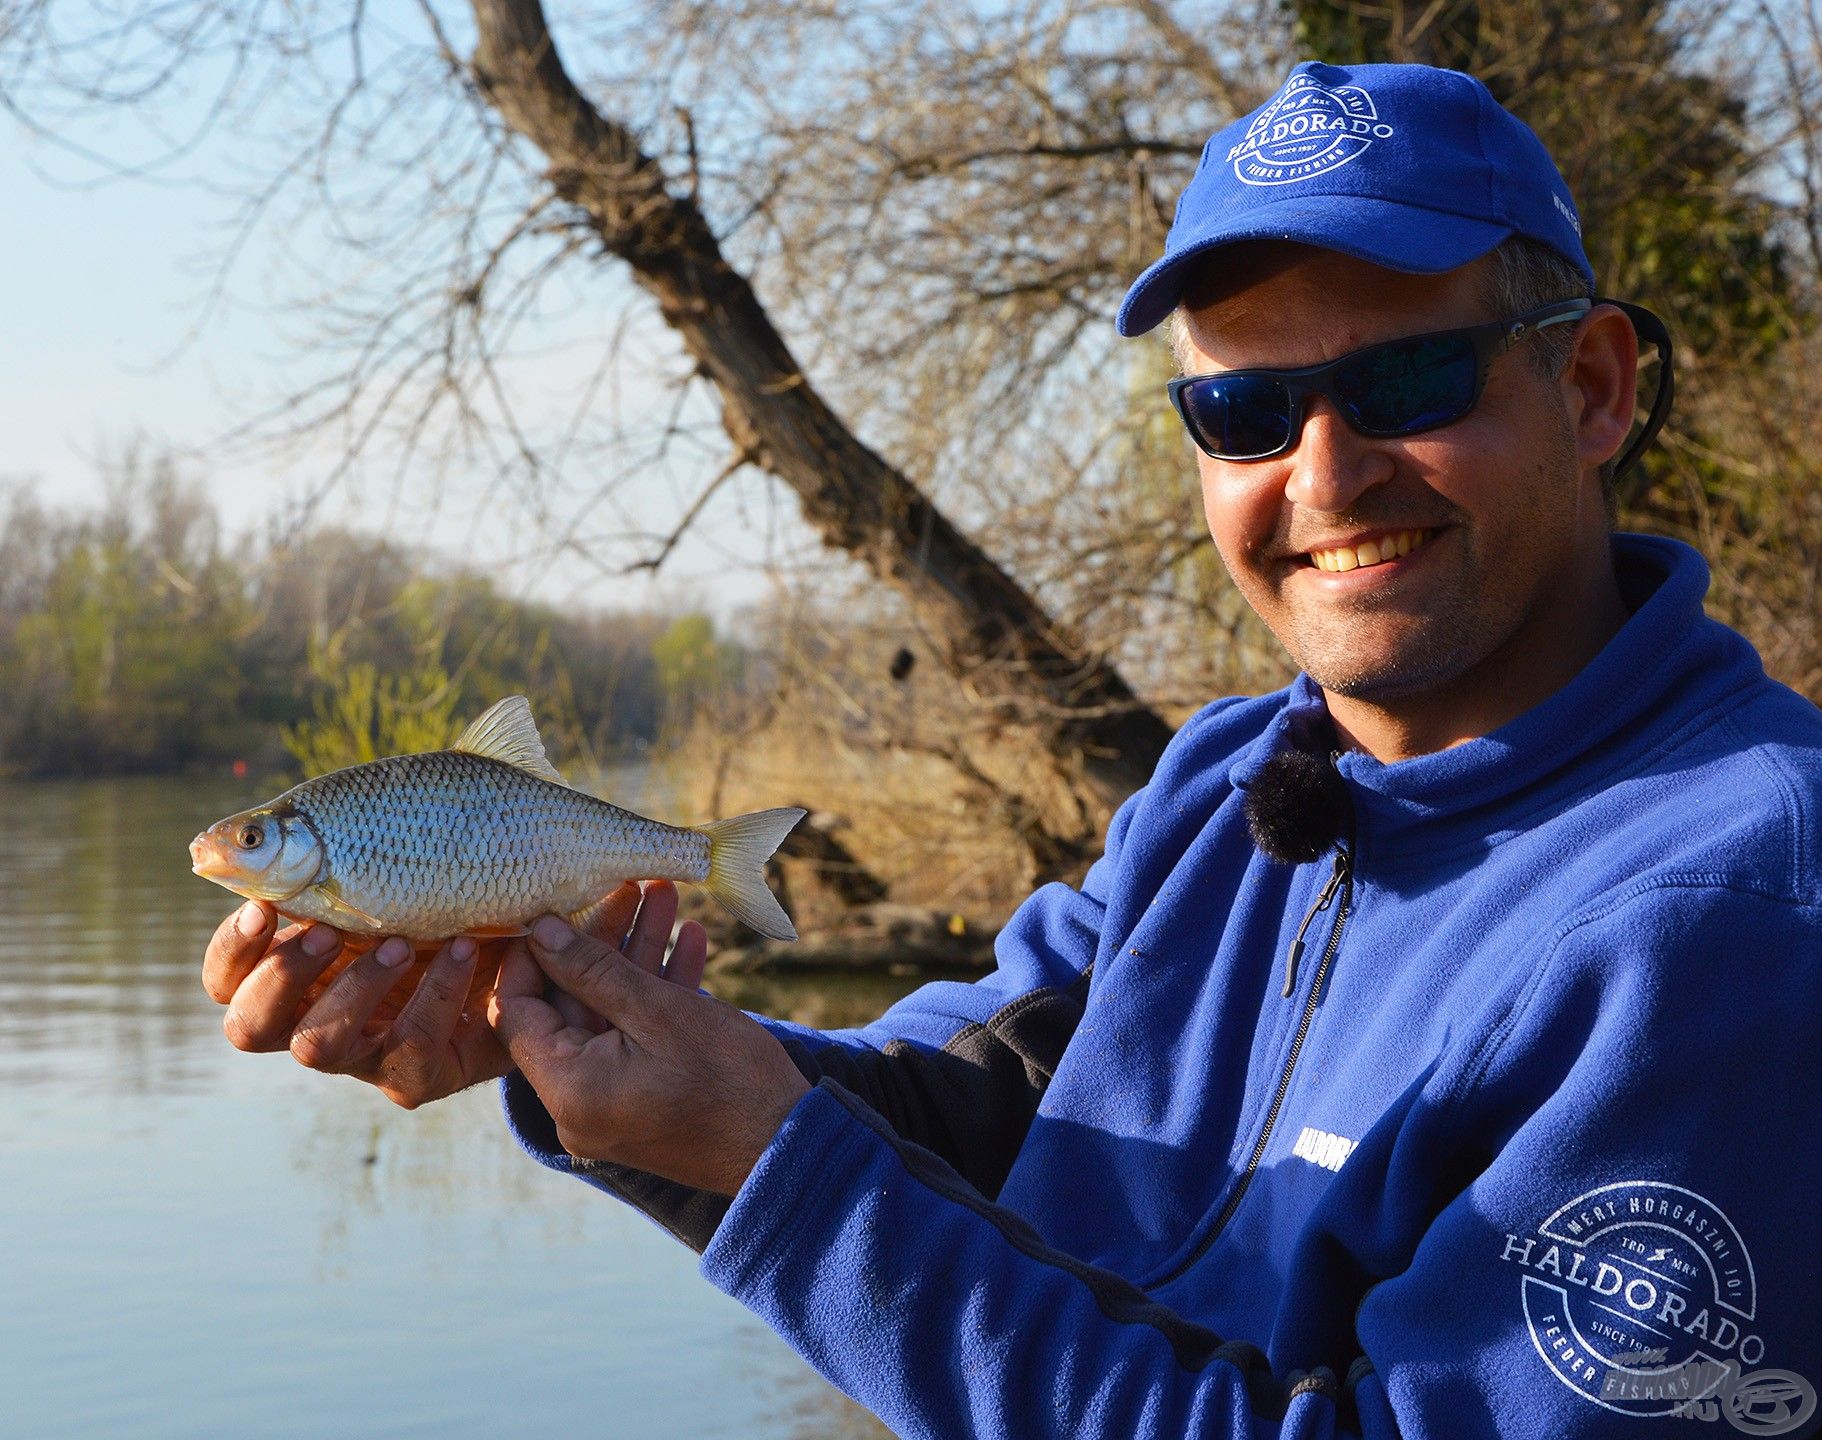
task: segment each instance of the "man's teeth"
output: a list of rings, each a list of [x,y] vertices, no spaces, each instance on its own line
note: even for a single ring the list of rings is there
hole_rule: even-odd
[[[1435,531],[1425,529],[1395,533],[1354,547],[1309,551],[1311,561],[1316,567],[1333,572],[1344,572],[1375,565],[1406,555],[1432,537]]]

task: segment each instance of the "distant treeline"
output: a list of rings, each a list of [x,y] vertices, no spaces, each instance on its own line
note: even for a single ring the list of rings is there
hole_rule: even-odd
[[[0,497],[0,774],[26,775],[159,772],[233,763],[300,772],[420,742],[443,744],[463,722],[506,693],[527,693],[559,762],[591,762],[654,744],[745,671],[746,657],[699,614],[568,612],[509,599],[478,571],[426,564],[424,557],[372,537],[331,529],[227,548],[214,509],[161,462],[118,480],[107,503],[83,514],[53,510],[26,486]]]

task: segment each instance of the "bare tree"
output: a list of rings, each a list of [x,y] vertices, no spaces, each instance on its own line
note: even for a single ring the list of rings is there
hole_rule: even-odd
[[[739,455],[780,478],[797,494],[806,517],[828,544],[854,556],[907,597],[927,640],[960,681],[1011,719],[1043,733],[1047,749],[1081,772],[1105,807],[1141,784],[1169,732],[1110,666],[1061,629],[1002,568],[962,534],[903,473],[886,462],[835,415],[802,370],[744,277],[730,265],[694,201],[670,193],[660,168],[625,126],[592,106],[565,73],[536,0],[475,0],[478,39],[470,65],[479,87],[506,122],[547,157],[554,193],[586,214],[604,249],[626,262],[719,395],[724,425]]]
[[[0,101],[48,136],[69,138],[87,109],[153,114],[180,77],[214,97],[126,169],[179,166],[195,135],[227,122],[243,144],[248,181],[237,236],[273,223],[323,235],[346,261],[313,288],[293,270],[294,339],[319,365],[316,379],[247,423],[249,435],[336,434],[350,466],[383,451],[402,473],[481,466],[578,561],[626,570],[665,565],[684,529],[755,471],[774,476],[855,589],[868,592],[869,664],[908,647],[950,677],[956,702],[913,737],[885,719],[891,688],[872,678],[831,715],[878,746],[922,745],[1021,836],[1040,875],[1080,864],[1113,802],[1144,779],[1174,717],[1217,686],[1265,684],[1281,672],[1199,534],[1186,451],[1158,393],[1169,366],[1159,347],[1115,342],[1108,322],[1125,282],[1155,253],[1205,136],[1261,98],[1299,48],[1298,12],[1388,27],[1398,56],[1471,64],[1556,143],[1586,208],[1622,218],[1639,195],[1679,194],[1678,139],[1719,122],[1748,142],[1724,179],[1785,169],[1765,214],[1816,249],[1817,22],[1813,0],[1715,8],[1612,0],[1589,11],[1525,0],[1400,5],[1140,0],[666,1],[564,12],[558,37],[534,0],[420,0],[409,18],[348,1],[179,0],[103,28],[52,0],[0,0]],[[1608,226],[1601,264],[1629,286],[1651,279],[1649,248]],[[526,351],[568,315],[564,409]],[[1720,77],[1669,113],[1649,57],[1669,54],[1681,73]]]
[[[539,4],[475,2],[467,17],[420,7],[430,49],[373,36],[379,23],[359,5],[273,12],[212,2],[174,7],[109,34],[63,35],[56,4],[26,4],[8,12],[6,94],[23,114],[23,90],[102,105],[144,102],[186,62],[226,67],[214,120],[276,66],[318,88],[318,127],[248,199],[245,224],[257,223],[288,182],[301,183],[349,249],[399,266],[377,306],[342,291],[312,302],[320,339],[345,347],[346,364],[263,420],[307,430],[339,425],[351,457],[392,426],[405,464],[443,418],[475,448],[495,452],[501,476],[547,510],[563,440],[521,423],[507,363],[508,338],[555,272],[609,257],[625,263],[712,392],[731,451],[720,475],[755,465],[785,482],[817,535],[902,596],[919,642],[971,695],[988,741],[1020,733],[1076,798],[1059,834],[1042,818],[1028,823],[1045,872],[1080,862],[1110,807],[1144,779],[1170,728],[1128,685],[1084,626],[1061,619],[1014,576],[1016,544],[989,555],[926,491],[953,420],[895,434],[925,474],[889,462],[826,401],[705,215],[698,190],[712,183],[694,119],[673,104],[652,123],[653,87],[629,87],[652,135],[674,139],[668,168],[625,116],[596,106],[565,69]],[[947,250],[942,272],[928,270],[925,303],[953,311],[894,342],[906,374],[911,351],[953,337],[948,377],[927,366],[919,382],[964,392],[956,408],[978,417],[1024,405],[1010,380],[1019,351],[1038,366],[1071,357],[1117,270],[1079,223],[1065,237],[1042,236],[1046,210],[1109,164],[1127,172],[1115,203],[1131,208],[1131,254],[1156,241],[1160,219],[1147,168],[1160,156],[1191,157],[1194,145],[1144,131],[1088,83],[1099,65],[1133,71],[1131,26],[1090,4],[1035,5],[969,65],[974,83],[1009,83],[1048,114],[1042,126],[983,144],[959,130],[953,105],[934,106],[924,135],[875,130],[861,150],[848,149],[846,177],[872,184],[875,198],[827,192],[821,211],[883,203],[903,188],[931,256]],[[1020,164],[1035,172],[1023,222],[1035,251],[1073,243],[1083,251],[979,279],[992,254],[969,250],[953,217],[911,193],[921,182]],[[745,98],[778,109],[764,186],[800,228],[762,221],[753,233],[789,240],[783,309],[808,313],[788,277],[822,263],[818,252],[861,237],[832,228],[810,237],[803,179],[836,151],[785,114],[804,94],[776,83]],[[441,265],[413,272],[400,229],[388,234],[334,172],[346,147],[382,146],[447,222]],[[656,6],[644,21],[671,55],[673,82],[702,69],[701,53],[783,13]],[[1065,37],[1093,25],[1114,26],[1105,54],[1064,43],[1054,58],[1076,71],[1044,102],[1044,57],[1026,52],[1034,25]],[[888,51],[913,46],[918,26],[993,28],[959,6],[931,6],[910,15],[873,14]],[[849,107],[873,106],[891,71],[861,63],[846,90]],[[854,254],[843,281],[864,304],[893,276]],[[979,337],[994,322],[1011,346],[982,365]],[[726,198],[757,213],[768,200],[728,186]],[[951,758],[974,776],[987,773],[960,743]],[[1151,71],[1182,68],[1159,52],[1153,23]],[[843,42],[852,61],[875,59],[857,37]],[[1212,61],[1186,82],[1205,91],[1216,71]],[[1004,218],[974,234],[1009,237]],[[814,42],[819,27],[803,25],[793,38]],[[416,150],[403,131],[430,129]],[[975,393],[997,379],[997,403]]]

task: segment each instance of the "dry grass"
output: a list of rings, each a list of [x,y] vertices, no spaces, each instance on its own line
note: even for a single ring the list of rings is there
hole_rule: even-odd
[[[997,923],[1029,892],[1030,855],[991,805],[981,805],[978,789],[935,754],[888,747],[855,723],[844,724],[810,703],[807,695],[787,693],[765,725],[749,728],[706,717],[698,721],[665,761],[684,812],[692,822],[792,802],[840,817],[839,837],[860,863],[886,883],[894,901],[955,912],[971,923]],[[841,908],[805,865],[785,860],[783,868],[798,926],[808,934],[830,922]]]

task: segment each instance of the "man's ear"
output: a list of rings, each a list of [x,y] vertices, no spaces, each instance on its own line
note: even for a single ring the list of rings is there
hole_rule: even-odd
[[[1597,305],[1575,327],[1574,346],[1561,380],[1567,411],[1575,437],[1578,463],[1582,468],[1597,467],[1618,455],[1632,426],[1636,408],[1638,338],[1630,320],[1616,306]]]

